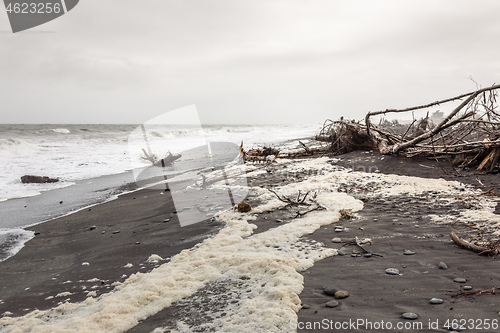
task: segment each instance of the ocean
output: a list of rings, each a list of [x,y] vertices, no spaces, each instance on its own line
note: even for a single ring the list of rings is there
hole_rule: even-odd
[[[160,155],[171,154],[179,154],[209,142],[231,143],[236,147],[243,143],[245,149],[260,145],[276,146],[285,144],[289,140],[311,137],[319,132],[322,124],[298,125],[217,125],[195,126],[191,125],[173,126],[154,125],[143,127],[138,125],[86,124],[56,125],[44,124],[28,125],[0,125],[0,164],[2,171],[0,175],[0,262],[18,252],[26,241],[33,237],[33,233],[24,228],[97,204],[114,199],[119,194],[132,189],[137,177],[135,170],[151,163],[143,159],[143,151]],[[20,182],[23,175],[45,176],[60,179],[56,183],[28,184]]]

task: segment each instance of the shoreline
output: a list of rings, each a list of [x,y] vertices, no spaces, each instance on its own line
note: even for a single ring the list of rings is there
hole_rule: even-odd
[[[207,221],[181,228],[175,216],[173,204],[168,192],[144,189],[122,195],[117,199],[29,228],[40,233],[15,256],[0,263],[2,271],[0,297],[0,313],[13,312],[9,316],[23,315],[37,308],[41,310],[51,308],[64,301],[77,302],[83,301],[90,295],[95,298],[112,290],[114,282],[122,282],[133,273],[148,273],[185,249],[189,249],[222,230],[224,223]],[[379,284],[373,285],[373,281],[389,281],[382,268],[387,268],[386,259],[392,258],[391,265],[401,265],[403,259],[407,266],[413,265],[411,275],[399,267],[405,274],[395,277],[417,286],[422,283],[422,272],[414,273],[422,266],[433,272],[429,265],[437,265],[436,260],[446,260],[450,267],[446,274],[462,272],[460,258],[467,258],[466,270],[499,264],[497,260],[477,256],[477,254],[456,248],[447,237],[448,225],[435,224],[426,216],[437,211],[447,215],[450,207],[435,205],[431,210],[399,217],[403,224],[394,226],[390,213],[396,211],[402,214],[410,210],[406,205],[418,203],[421,210],[427,207],[418,200],[404,204],[389,199],[382,203],[376,200],[365,201],[363,209],[356,213],[358,218],[351,221],[341,220],[323,227],[300,239],[323,243],[327,249],[336,249],[342,244],[332,243],[332,237],[371,237],[374,244],[365,247],[385,257],[353,258],[348,255],[327,257],[301,273],[304,278],[304,289],[299,295],[302,302],[311,306],[298,312],[298,322],[312,322],[320,318],[354,318],[357,312],[369,305],[366,318],[378,321],[389,315],[395,321],[401,316],[398,311],[425,293],[416,292],[391,295],[388,288],[380,289]],[[435,161],[419,161],[379,155],[368,152],[355,152],[332,158],[342,158],[335,164],[342,167],[376,167],[380,174],[418,175],[423,178],[436,178],[442,171]],[[136,325],[130,332],[146,332],[162,325],[172,325],[185,314],[187,303],[196,307],[195,297],[206,299],[208,290],[221,292],[225,287],[209,285],[198,293],[172,305]],[[288,170],[300,161],[314,163],[314,159],[301,159],[271,166],[269,171],[250,177],[249,183],[251,187],[274,186],[285,183],[294,184],[310,176],[303,171],[292,173]],[[286,210],[275,210],[258,216],[252,223],[258,226],[253,235],[262,234],[279,226],[292,217]],[[332,299],[320,290],[327,284],[350,291],[350,296],[334,309],[326,308],[324,303]],[[389,244],[379,235],[386,235],[388,230],[411,234]],[[480,186],[473,173],[465,177],[456,177],[450,174],[444,178]],[[494,175],[480,175],[484,190],[499,184]],[[349,195],[362,200],[367,192],[358,192],[348,184],[343,188]],[[436,232],[446,236],[426,240],[412,237]],[[418,250],[414,256],[401,256],[404,245]],[[381,305],[374,297],[382,293],[393,306]],[[427,319],[431,306],[424,309],[408,307]],[[146,262],[151,254],[156,254],[167,260],[154,263]],[[497,268],[484,272],[483,276],[498,280]],[[481,306],[490,306],[478,300],[475,315],[489,309]],[[461,234],[471,234],[474,230],[460,225]],[[437,280],[429,279],[431,286],[442,284],[442,277]],[[257,207],[263,203],[254,200],[251,195],[248,202]],[[337,224],[347,229],[337,234],[334,229]],[[440,247],[435,255],[424,247]],[[193,319],[193,325],[200,325],[206,318]],[[456,282],[434,289],[458,287]],[[475,283],[474,287],[486,288],[488,284]],[[371,221],[376,214],[379,220],[376,224]],[[384,207],[386,213],[380,214],[379,207]],[[414,298],[405,299],[407,294]],[[417,220],[419,227],[413,227]],[[441,292],[437,296],[446,297]],[[284,171],[287,178],[282,179]]]

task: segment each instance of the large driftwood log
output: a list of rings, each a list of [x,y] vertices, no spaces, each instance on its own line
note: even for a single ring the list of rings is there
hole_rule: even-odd
[[[22,183],[50,183],[57,182],[60,180],[57,178],[52,178],[45,176],[23,175],[21,178]]]

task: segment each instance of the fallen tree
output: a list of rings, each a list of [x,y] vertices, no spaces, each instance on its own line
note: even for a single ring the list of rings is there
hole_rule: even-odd
[[[402,109],[390,109],[367,113],[363,123],[341,119],[337,121],[327,120],[316,139],[330,143],[330,151],[337,154],[341,154],[358,149],[377,149],[383,154],[397,154],[409,157],[418,156],[424,156],[436,158],[451,157],[454,164],[460,167],[473,166],[480,170],[487,169],[491,171],[498,168],[500,157],[500,114],[498,109],[497,94],[500,85],[494,85],[468,93],[423,105]],[[414,119],[414,111],[428,109],[455,101],[463,101],[450,112],[436,126],[432,122],[427,111],[427,116],[421,119]],[[371,123],[371,118],[375,116],[386,115],[392,113],[411,113],[413,120],[409,126],[399,125],[399,132],[387,125],[387,120],[376,126]]]

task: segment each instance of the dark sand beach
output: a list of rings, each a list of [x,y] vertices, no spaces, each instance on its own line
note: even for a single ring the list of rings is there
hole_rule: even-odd
[[[342,190],[363,202],[364,206],[353,219],[342,218],[337,222],[320,228],[302,239],[322,242],[326,248],[341,249],[340,254],[317,261],[312,268],[302,271],[305,286],[299,296],[303,307],[298,313],[298,321],[276,331],[320,332],[327,331],[371,332],[392,330],[376,328],[390,322],[394,331],[445,332],[454,330],[443,327],[448,323],[457,323],[456,331],[496,332],[490,324],[500,321],[500,296],[487,294],[460,296],[464,286],[471,286],[475,291],[500,287],[500,264],[498,260],[457,247],[450,239],[449,235],[452,230],[462,237],[475,236],[479,230],[461,223],[435,223],[429,215],[437,214],[453,216],[468,208],[465,202],[445,203],[436,199],[438,192],[411,196],[375,197],[368,195],[372,189],[346,186]],[[115,282],[122,282],[134,272],[148,273],[158,265],[168,262],[169,258],[217,234],[225,224],[209,220],[186,227],[179,226],[170,192],[146,189],[123,195],[115,200],[29,228],[37,233],[18,254],[0,264],[0,315],[12,317],[22,316],[36,309],[47,310],[62,302],[82,302],[89,296],[97,297],[111,291]],[[436,161],[381,156],[373,152],[353,152],[342,156],[335,164],[358,171],[368,171],[389,174],[458,181],[483,190],[499,189],[499,176],[460,170],[461,176],[443,161],[446,175]],[[139,322],[130,332],[150,332],[159,327],[175,327],[177,321],[182,320],[194,328],[214,319],[204,315],[206,310],[223,312],[229,289],[238,287],[215,282],[204,286],[192,295]],[[293,179],[283,176],[283,164],[277,163],[267,167],[267,172],[249,179],[249,185],[256,187],[270,187],[300,181],[302,176],[296,173]],[[251,223],[256,224],[255,235],[276,227],[290,220],[290,212],[284,208],[260,214]],[[324,305],[335,298],[324,293],[324,286],[349,292],[348,298],[338,300],[339,306],[331,308]],[[368,257],[361,249],[348,243],[356,238],[372,240],[362,246],[373,255]],[[419,317],[414,320],[402,319],[402,313],[415,313]],[[167,260],[158,262],[146,261],[153,253]],[[398,268],[400,275],[386,275],[386,268]],[[256,207],[263,203],[250,196],[247,202]],[[443,304],[430,304],[430,298],[442,298]],[[439,262],[445,262],[449,269],[438,269]],[[454,282],[454,278],[465,278],[465,283]],[[404,250],[414,251],[414,255],[404,255]],[[396,329],[397,323],[402,323],[406,329]],[[345,227],[343,231],[334,231],[337,226]],[[341,239],[339,244],[331,241],[336,237]],[[491,236],[491,232],[484,231],[484,236]],[[196,332],[204,330],[193,328]]]

